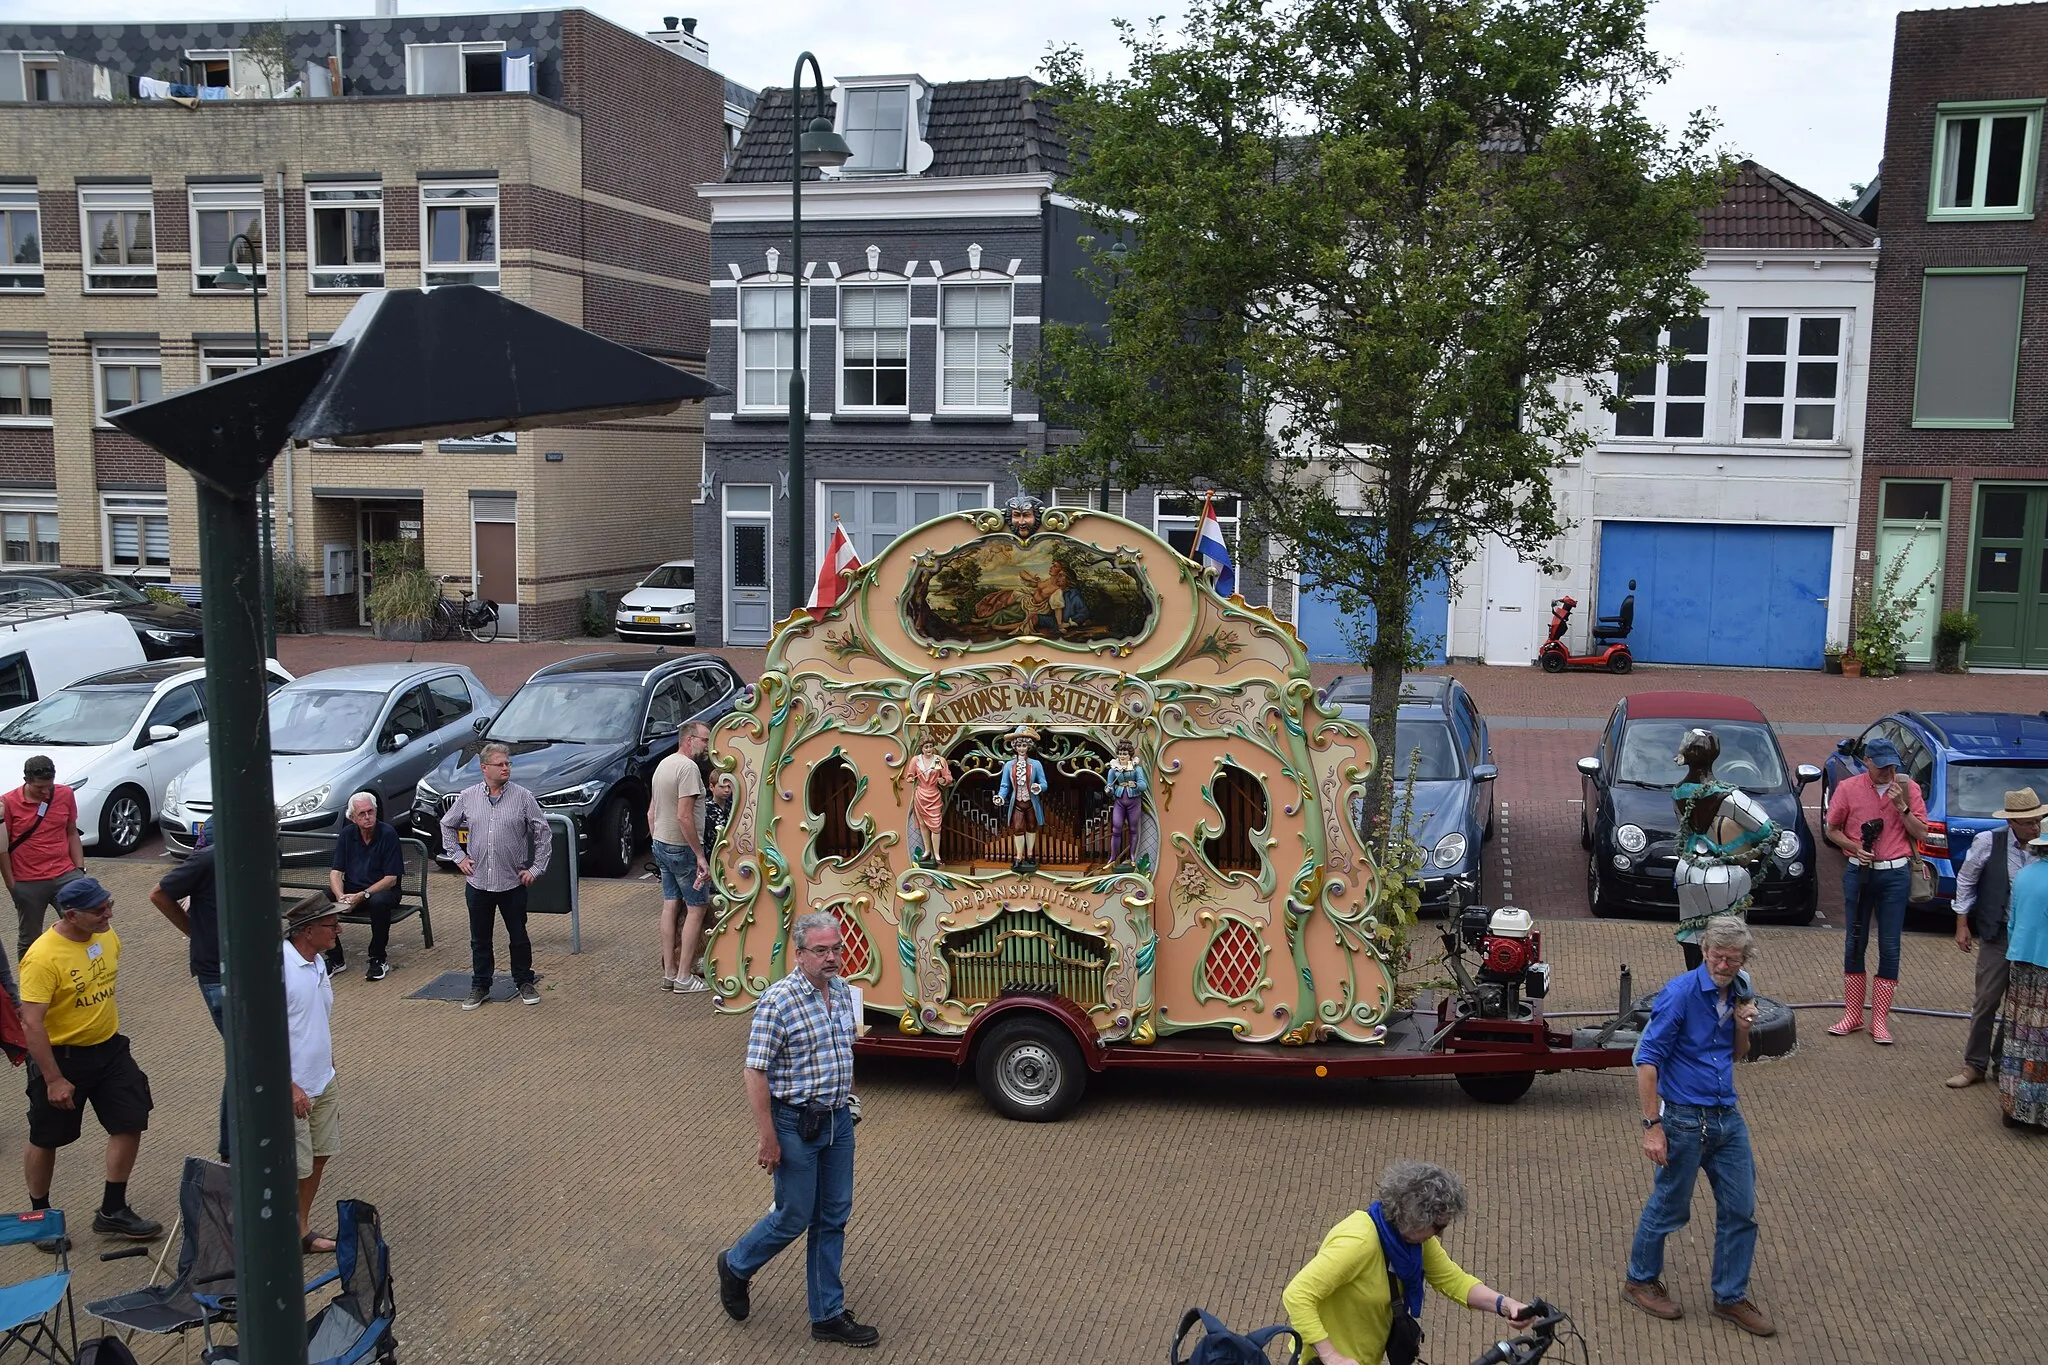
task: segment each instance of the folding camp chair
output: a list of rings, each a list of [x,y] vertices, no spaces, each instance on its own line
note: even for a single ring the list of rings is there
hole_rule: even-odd
[[[131,1332],[182,1333],[211,1319],[231,1318],[235,1271],[230,1173],[226,1164],[188,1156],[179,1188],[179,1224],[182,1231],[176,1277],[166,1284],[152,1284],[133,1292],[85,1304],[87,1314]],[[149,1254],[146,1248],[135,1248],[103,1255],[102,1260]]]
[[[396,1308],[389,1268],[388,1248],[381,1234],[380,1216],[374,1206],[358,1199],[337,1202],[336,1267],[307,1284],[307,1293],[329,1283],[338,1283],[341,1291],[308,1322],[308,1365],[357,1365],[373,1356],[384,1365],[395,1365],[396,1355],[393,1333]],[[241,1361],[235,1344],[213,1345],[210,1336],[200,1359],[208,1365]]]
[[[0,1356],[19,1346],[25,1351],[25,1359],[42,1360],[54,1365],[70,1365],[77,1355],[76,1319],[70,1291],[69,1245],[62,1210],[51,1209],[0,1215],[0,1246],[55,1243],[57,1272],[0,1287]]]

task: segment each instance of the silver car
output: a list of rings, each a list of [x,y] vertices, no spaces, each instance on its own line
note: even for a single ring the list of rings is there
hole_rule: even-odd
[[[471,740],[503,704],[468,668],[452,664],[379,663],[339,667],[307,675],[275,691],[268,704],[279,832],[286,856],[326,856],[323,840],[294,841],[292,835],[332,835],[342,826],[347,802],[359,790],[378,796],[381,817],[401,827],[408,823],[417,780]],[[167,852],[180,856],[191,852],[195,825],[212,817],[211,767],[200,762],[173,779],[163,797],[160,822]]]

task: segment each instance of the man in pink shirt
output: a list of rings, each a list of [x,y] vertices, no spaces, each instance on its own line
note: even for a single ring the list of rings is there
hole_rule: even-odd
[[[39,753],[25,761],[23,786],[2,796],[6,843],[0,851],[0,875],[13,899],[19,922],[18,950],[23,955],[44,930],[46,916],[60,887],[83,876],[84,854],[72,787],[57,782],[54,761]]]
[[[1923,795],[1916,783],[1898,772],[1900,758],[1892,742],[1881,735],[1867,741],[1862,755],[1866,770],[1841,782],[1832,792],[1825,835],[1848,859],[1843,881],[1846,928],[1844,967],[1845,1014],[1828,1032],[1843,1037],[1863,1028],[1867,949],[1873,921],[1879,936],[1879,966],[1871,997],[1871,1037],[1880,1045],[1894,1042],[1887,1021],[1898,979],[1901,933],[1910,892],[1910,862],[1928,828]]]

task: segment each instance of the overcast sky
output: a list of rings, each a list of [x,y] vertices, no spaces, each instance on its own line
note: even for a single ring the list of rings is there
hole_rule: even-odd
[[[1718,112],[1723,144],[1832,199],[1869,178],[1880,158],[1896,0],[1655,0],[1650,29],[1652,44],[1678,64],[1673,82],[1656,98],[1654,113],[1674,125],[1693,109],[1711,107]],[[664,13],[694,15],[718,68],[748,86],[787,85],[796,53],[806,46],[817,53],[827,76],[914,72],[935,81],[1032,73],[1052,43],[1075,42],[1098,71],[1121,65],[1112,20],[1178,14],[1182,0],[1038,0],[1015,4],[964,3],[955,0],[653,0],[589,0],[588,7],[635,31],[657,28]],[[369,13],[372,4],[307,0],[0,0],[0,21],[127,22],[212,18],[311,18]],[[503,5],[401,0],[402,15],[505,9]],[[1911,8],[1956,8],[1962,0],[1918,0]]]

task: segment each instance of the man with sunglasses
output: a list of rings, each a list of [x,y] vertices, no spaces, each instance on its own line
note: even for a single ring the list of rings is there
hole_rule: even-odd
[[[797,968],[763,992],[756,1004],[745,1058],[745,1087],[759,1136],[757,1162],[774,1175],[774,1205],[716,1264],[721,1305],[735,1321],[749,1316],[751,1276],[800,1235],[808,1233],[806,1272],[812,1339],[860,1348],[876,1346],[880,1335],[875,1327],[858,1322],[845,1306],[841,1273],[844,1233],[852,1205],[854,1159],[853,1042],[860,1020],[854,992],[839,975],[843,946],[839,924],[830,914],[801,915],[791,928]]]

